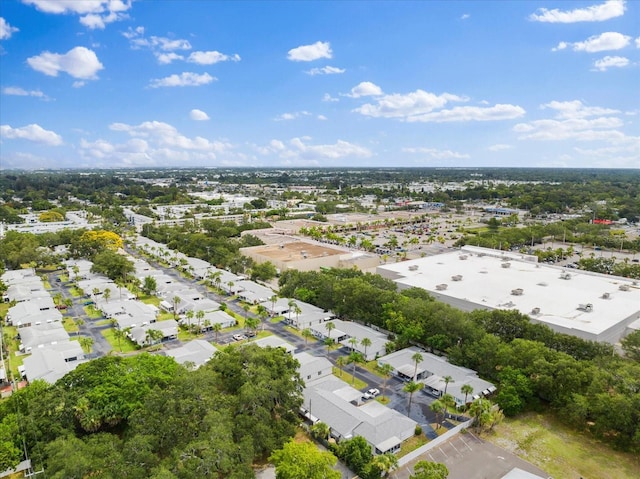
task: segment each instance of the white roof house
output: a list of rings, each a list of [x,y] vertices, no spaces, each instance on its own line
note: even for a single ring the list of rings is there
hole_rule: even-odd
[[[167,351],[166,355],[174,358],[179,364],[192,363],[197,368],[203,365],[211,359],[217,350],[212,344],[205,340],[196,339],[188,342],[182,346]]]
[[[547,325],[555,331],[594,341],[616,343],[625,333],[627,326],[640,318],[640,286],[636,280],[566,268],[553,265],[539,264],[530,256],[481,248],[466,246],[459,250],[414,260],[379,266],[377,272],[387,278],[394,280],[400,289],[418,287],[426,290],[437,299],[463,310],[484,309],[514,309],[528,316],[531,321]]]
[[[246,344],[254,344],[260,347],[264,348],[268,347],[275,348],[281,348],[292,355],[297,348],[291,344],[278,336],[274,335],[270,335],[263,338],[258,339]]]
[[[242,289],[238,293],[239,298],[248,303],[256,304],[264,302],[273,296],[274,292],[269,288],[250,280],[239,280],[236,285]]]
[[[29,381],[40,379],[52,384],[74,369],[84,361],[80,360],[76,361],[66,361],[64,353],[51,348],[42,348],[40,349],[35,349],[32,354],[24,359],[23,364],[26,376]],[[75,341],[69,341],[69,343],[78,343]]]
[[[200,321],[200,327],[204,331],[208,331],[213,329],[213,325],[220,324],[223,329],[235,326],[237,323],[236,319],[224,311],[218,310],[213,311],[208,311],[204,312],[204,316]],[[181,317],[178,322],[183,325],[198,325],[198,320],[195,314],[193,319],[190,319],[185,316]]]
[[[475,398],[493,393],[496,389],[493,384],[478,377],[476,371],[451,364],[445,358],[428,353],[416,347],[408,347],[377,359],[379,364],[390,364],[394,369],[394,374],[406,380],[414,380],[424,383],[423,392],[439,397],[444,394],[445,388],[447,393],[452,395],[458,405],[465,405],[465,398],[469,402]],[[468,396],[461,392],[461,387],[466,384],[470,385],[473,389],[473,393]],[[412,357],[418,352],[423,358],[417,365]],[[444,380],[445,376],[452,378],[448,384]]]
[[[327,376],[333,375],[333,365],[325,356],[315,356],[304,351],[294,354],[294,358],[298,361],[300,365],[298,369],[300,376],[305,383]]]
[[[8,286],[7,290],[3,296],[4,301],[13,301],[18,302],[28,301],[37,298],[45,298],[50,296],[50,294],[44,287],[44,286],[39,278],[35,281],[25,282]]]
[[[344,346],[362,353],[367,361],[371,361],[377,357],[386,354],[386,345],[388,341],[387,335],[371,328],[354,322],[334,319],[330,322],[334,324],[334,329],[330,331],[326,328],[327,322],[325,322],[311,326],[310,329],[315,336],[323,340],[329,336],[339,342]],[[365,348],[361,342],[364,338],[368,338],[372,343]],[[357,341],[354,346],[350,341],[354,337]]]
[[[37,348],[56,343],[69,340],[69,336],[61,322],[53,322],[49,323],[43,323],[39,325],[33,325],[28,327],[20,328],[19,333],[21,344],[20,349],[24,351],[29,352]]]
[[[33,281],[34,277],[38,281],[40,281],[35,272],[35,268],[23,268],[25,269],[13,270],[9,270],[4,272],[0,277],[0,278],[7,286],[20,283],[25,281]]]
[[[25,301],[16,305],[10,309],[7,315],[7,319],[8,323],[19,328],[45,323],[60,322],[63,317],[60,311],[55,308],[40,310],[37,303],[42,299],[51,299],[49,298],[40,298],[30,301]]]
[[[148,345],[147,331],[151,330],[158,330],[162,335],[160,342],[168,341],[173,339],[177,339],[178,335],[178,323],[174,320],[165,320],[142,326],[137,326],[132,328],[129,333],[129,337],[140,346]]]
[[[321,421],[330,426],[332,436],[338,440],[349,439],[358,436],[363,436],[371,446],[374,453],[379,454],[398,451],[402,442],[414,435],[417,423],[406,416],[375,401],[361,403],[362,392],[353,388],[346,383],[332,376],[327,376],[306,383],[302,408],[304,415],[314,422]]]
[[[302,330],[333,319],[334,315],[332,312],[323,310],[323,309],[307,303],[297,300],[293,300],[301,312],[296,313],[295,306],[290,308],[288,312],[284,315],[287,322],[297,329]]]

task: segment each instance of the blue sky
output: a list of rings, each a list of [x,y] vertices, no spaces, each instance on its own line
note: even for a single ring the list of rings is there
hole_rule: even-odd
[[[221,2],[202,0],[2,0],[0,7],[0,167],[5,168],[203,166],[307,167],[372,166],[447,167],[483,166],[544,167],[640,167],[640,1],[419,1]]]

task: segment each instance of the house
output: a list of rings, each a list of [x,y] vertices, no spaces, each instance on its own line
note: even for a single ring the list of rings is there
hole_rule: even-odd
[[[275,316],[279,316],[289,311],[290,308],[289,304],[290,298],[277,298],[276,300],[275,302],[271,301],[271,297],[268,301],[264,301],[260,303],[272,317]],[[272,297],[276,295],[274,294]]]
[[[52,384],[69,372],[74,370],[84,360],[67,360],[68,353],[51,347],[35,349],[30,356],[25,358],[23,362],[24,370],[24,374],[29,381],[40,379]],[[72,348],[74,344],[80,347],[78,341],[67,341]]]
[[[18,330],[21,343],[19,348],[23,352],[30,352],[35,349],[69,340],[69,336],[61,322],[53,322],[21,328]]]
[[[68,276],[72,280],[85,279],[90,277],[93,264],[91,261],[84,259],[71,259],[66,261],[65,262]],[[78,273],[76,275],[75,270],[77,269]]]
[[[15,284],[8,286],[7,290],[3,296],[3,300],[6,302],[14,301],[18,303],[38,298],[45,298],[50,296],[50,294],[45,288],[41,280],[38,278],[31,281]]]
[[[164,321],[160,321],[149,325],[133,327],[129,333],[129,338],[140,346],[145,346],[151,343],[171,341],[178,338],[178,323],[174,320],[166,320]],[[148,333],[151,330],[159,331],[161,338],[158,340],[153,340]]]
[[[43,323],[60,322],[63,317],[59,310],[54,307],[48,308],[53,302],[50,296],[45,298],[36,298],[30,301],[25,301],[17,304],[9,309],[6,317],[8,324],[21,328],[34,325],[38,325]]]
[[[208,272],[212,266],[209,262],[198,258],[190,257],[186,258],[187,263],[186,267],[196,280],[201,280],[207,277]]]
[[[334,329],[330,331],[326,328],[327,322],[314,325],[310,327],[312,334],[319,339],[324,340],[329,337],[340,343],[345,347],[358,351],[369,361],[386,354],[386,345],[388,341],[387,335],[366,326],[353,322],[336,319],[330,321],[333,323]],[[371,344],[365,347],[362,343],[363,338],[368,338]],[[354,337],[355,343],[351,342]]]
[[[314,423],[320,421],[330,426],[331,436],[338,441],[350,439],[357,436],[361,436],[370,444],[373,454],[380,454],[399,451],[402,442],[414,435],[417,423],[411,419],[392,409],[388,408],[376,401],[361,402],[362,392],[353,388],[346,383],[332,375],[328,375],[307,383],[303,393],[302,414]]]
[[[409,347],[395,352],[378,359],[378,365],[389,364],[394,368],[394,374],[402,379],[418,381],[424,384],[423,392],[436,397],[442,396],[445,392],[453,396],[457,405],[461,406],[474,399],[492,394],[496,389],[493,384],[478,377],[476,371],[451,364],[444,358],[426,352],[416,347]],[[473,392],[470,396],[460,390],[465,385],[472,386]],[[417,364],[413,358],[417,352],[423,357]]]
[[[332,312],[326,311],[313,305],[301,301],[295,300],[293,304],[289,309],[285,315],[285,321],[297,329],[302,330],[309,328],[313,326],[333,319],[334,315]],[[297,305],[298,310],[295,309]]]
[[[5,271],[0,277],[0,281],[1,279],[5,284],[9,286],[14,284],[18,284],[25,281],[33,281],[35,278],[37,281],[41,281],[37,276],[34,268],[26,268],[22,269]]]
[[[260,347],[265,348],[267,347],[278,348],[278,347],[284,349],[287,353],[293,354],[296,349],[296,347],[286,341],[278,336],[272,335],[253,341],[252,343]]]
[[[298,361],[300,365],[298,369],[301,379],[306,383],[324,377],[329,376],[333,374],[333,365],[325,356],[315,356],[303,351],[293,355],[294,357]]]
[[[197,339],[188,342],[182,346],[174,349],[168,350],[165,354],[168,356],[172,357],[179,363],[184,365],[188,363],[194,364],[195,369],[203,365],[211,359],[217,350],[212,344],[207,341]]]
[[[239,280],[236,284],[240,289],[237,296],[243,301],[252,304],[257,304],[269,300],[274,294],[273,290],[250,280]]]

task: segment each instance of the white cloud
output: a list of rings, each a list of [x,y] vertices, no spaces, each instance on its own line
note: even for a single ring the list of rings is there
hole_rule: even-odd
[[[317,116],[317,119],[323,121],[325,121],[329,119],[324,115],[321,114]]]
[[[640,137],[627,137],[627,139],[619,144],[601,148],[590,149],[586,149],[578,147],[574,147],[574,151],[584,157],[589,158],[590,162],[600,167],[609,168],[636,168],[640,160]]]
[[[449,150],[441,150],[433,148],[417,147],[411,147],[407,148],[403,148],[401,152],[416,154],[421,154],[426,155],[434,159],[466,159],[470,158],[470,155]]]
[[[35,56],[28,58],[27,62],[31,68],[47,75],[56,77],[60,72],[64,72],[75,78],[87,80],[97,78],[97,72],[104,68],[94,51],[83,47],[76,47],[63,54],[51,53],[47,51]]]
[[[366,81],[359,84],[352,88],[349,94],[345,94],[344,96],[348,96],[353,98],[357,98],[365,96],[379,96],[383,94],[382,89],[378,86],[371,82]]]
[[[451,101],[467,101],[466,98],[446,93],[441,95],[437,95],[419,89],[407,94],[389,94],[376,98],[376,104],[365,104],[354,110],[362,115],[374,117],[393,118],[407,119],[413,116],[431,112],[436,109],[441,108]],[[364,82],[351,90],[351,97],[357,97],[366,95],[381,95],[382,91],[379,87],[368,82]]]
[[[494,152],[507,150],[513,148],[511,145],[505,144],[495,144],[488,147],[488,150]]]
[[[176,60],[184,60],[184,56],[174,53],[176,52],[172,52],[166,53],[156,52],[155,54],[156,58],[160,64],[169,64]]]
[[[513,131],[520,134],[519,139],[555,141],[571,139],[583,141],[594,141],[599,140],[603,141],[614,142],[622,139],[625,135],[616,129],[622,127],[623,123],[619,118],[613,117],[599,117],[594,119],[574,118],[562,120],[548,119],[538,120],[527,123],[521,123],[514,126]]]
[[[289,50],[287,58],[292,61],[312,61],[323,58],[332,59],[332,51],[329,42],[321,42],[319,41],[313,44],[300,46]]]
[[[198,109],[192,109],[190,113],[190,118],[195,121],[205,121],[210,119],[206,112],[203,111]]]
[[[469,14],[465,14],[467,13],[463,14],[460,18],[462,20],[466,20],[470,18],[472,16]]]
[[[297,112],[290,112],[284,113],[274,118],[274,121],[288,121],[293,120],[299,118],[303,116],[307,116],[312,115],[307,111],[301,111]]]
[[[47,99],[47,97],[42,91],[38,90],[26,90],[20,87],[5,87],[2,91],[4,95],[21,96],[31,96],[40,98]]]
[[[265,156],[274,155],[284,160],[282,164],[293,165],[324,165],[323,161],[332,160],[337,160],[345,158],[368,158],[373,156],[372,152],[368,149],[343,140],[338,140],[333,144],[326,144],[314,145],[307,143],[311,140],[308,136],[299,138],[294,138],[286,142],[279,140],[271,140],[268,145],[255,147],[260,154]]]
[[[590,36],[586,41],[572,43],[566,42],[560,42],[557,47],[553,48],[552,51],[564,50],[569,47],[572,47],[573,51],[583,51],[591,53],[612,50],[618,50],[626,47],[631,42],[631,37],[617,32],[605,32],[599,35]]]
[[[159,79],[152,79],[149,86],[152,88],[165,87],[199,86],[209,84],[217,79],[207,73],[199,74],[192,72],[184,72],[179,75],[175,74]]]
[[[628,66],[630,62],[628,58],[619,56],[606,56],[602,59],[594,61],[594,71],[605,71],[609,68],[614,67],[623,67]]]
[[[128,18],[126,13],[132,6],[132,0],[22,0],[23,3],[32,5],[42,12],[54,14],[75,14],[80,15],[80,22],[87,27],[91,29],[104,29],[107,24]]]
[[[240,56],[236,54],[230,56],[216,51],[197,51],[191,53],[186,61],[203,65],[209,65],[221,62],[230,61],[236,62],[241,60]]]
[[[73,88],[80,88],[86,85],[86,82],[84,81],[74,81],[72,85]]]
[[[131,138],[122,143],[114,143],[101,139],[92,142],[85,140],[81,140],[79,151],[82,157],[93,165],[113,167],[114,165],[131,166],[146,166],[183,164],[196,165],[207,165],[214,161],[219,162],[218,155],[223,154],[232,155],[233,145],[227,142],[213,141],[200,137],[190,138],[180,134],[176,128],[167,123],[155,121],[149,121],[136,125],[130,125],[123,123],[112,123],[109,128],[114,131],[127,133]]]
[[[317,75],[334,74],[341,74],[345,72],[347,70],[336,67],[330,66],[324,66],[326,67],[318,68],[314,68],[305,72],[306,73],[313,76]]]
[[[124,37],[128,39],[132,48],[134,49],[147,48],[153,51],[156,57],[165,52],[172,52],[180,50],[190,50],[192,47],[189,41],[184,39],[179,39],[157,36],[144,37],[145,30],[144,27],[140,26],[133,29],[130,26],[127,31],[122,33]]]
[[[541,105],[541,109],[550,109],[556,112],[555,118],[562,119],[566,119],[585,118],[591,116],[599,116],[617,114],[621,112],[618,110],[606,108],[585,106],[580,100],[566,101],[554,101]]]
[[[19,29],[10,25],[3,17],[0,17],[0,40],[2,40],[9,39],[12,35],[14,33],[19,31]]]
[[[325,93],[322,99],[323,102],[339,102],[339,98],[332,97],[329,93]]]
[[[636,48],[640,48],[640,37],[637,37],[635,40],[635,42]]]
[[[446,110],[441,110],[420,115],[414,115],[405,119],[409,122],[434,122],[438,123],[447,122],[478,121],[494,121],[515,119],[523,116],[526,112],[523,108],[517,105],[505,104],[497,104],[491,107],[461,106]]]
[[[530,15],[529,19],[533,21],[553,23],[566,23],[603,21],[623,15],[626,9],[624,0],[607,0],[606,2],[588,7],[565,11],[557,9],[549,10],[545,8],[541,8],[535,13]]]
[[[22,139],[57,147],[63,143],[62,137],[53,131],[49,130],[46,130],[37,124],[31,124],[26,126],[17,128],[13,128],[9,125],[0,125],[0,137],[8,139]]]

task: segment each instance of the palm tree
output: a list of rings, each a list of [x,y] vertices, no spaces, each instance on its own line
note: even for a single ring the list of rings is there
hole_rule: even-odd
[[[247,317],[245,320],[245,328],[246,328],[253,332],[254,336],[256,333],[256,331],[259,325],[259,321],[257,318],[253,317]]]
[[[312,333],[310,329],[309,328],[305,328],[302,332],[301,334],[305,340],[305,345],[307,345],[308,341],[308,340],[312,335]]]
[[[454,397],[450,394],[444,394],[440,399],[440,400],[445,406],[445,412],[444,410],[445,416],[448,408],[455,408],[456,403]]]
[[[176,296],[174,296],[173,299],[173,309],[174,319],[177,319],[178,307],[178,306],[182,300],[181,299],[180,297]]]
[[[355,351],[357,346],[358,342],[357,338],[353,337],[351,337],[348,341],[351,346],[352,351]]]
[[[94,298],[98,296],[96,295],[99,295],[100,291],[100,289],[96,287],[95,286],[92,290],[92,291]]]
[[[85,323],[84,319],[80,318],[74,318],[74,321],[76,325],[78,328],[77,335],[79,335],[80,329],[80,327],[84,325]]]
[[[386,395],[386,391],[388,379],[392,376],[394,369],[392,365],[388,363],[383,363],[379,368],[380,372],[382,373],[384,378],[383,383],[383,395]]]
[[[444,416],[446,412],[446,405],[439,399],[434,401],[429,405],[429,409],[437,415],[441,414],[443,415],[443,419],[444,421]],[[436,417],[437,423],[437,428],[441,428],[441,423]]]
[[[163,338],[163,334],[160,330],[150,329],[146,331],[145,339],[149,346],[155,343]]]
[[[363,362],[363,359],[362,354],[354,350],[349,354],[348,358],[349,362],[353,365],[352,376],[352,386],[355,382],[355,377],[356,365]]]
[[[451,383],[455,382],[451,376],[447,375],[447,376],[442,377],[441,382],[442,380],[445,384],[444,395],[448,394],[447,393],[447,388],[449,383]]]
[[[331,340],[331,338],[326,338],[324,342],[324,344],[327,348],[327,354],[328,356],[334,344],[333,340]]]
[[[188,330],[191,331],[191,322],[193,319],[195,314],[193,310],[188,310],[185,314],[186,317],[188,321],[187,320],[188,326]]]
[[[412,397],[414,393],[420,390],[423,386],[423,384],[417,382],[411,381],[407,383],[406,383],[404,387],[403,386],[403,391],[408,393],[409,395],[408,412],[407,416],[410,416],[410,412],[412,401]]]
[[[125,331],[122,330],[118,328],[114,328],[114,329],[113,333],[118,342],[118,347],[120,350],[121,353],[122,351],[121,341],[125,339],[126,335]]]
[[[330,322],[325,323],[325,328],[327,331],[328,332],[327,337],[329,340],[331,337],[331,332],[334,328],[335,330],[335,325],[333,322],[329,321]]]
[[[464,405],[466,411],[467,405],[467,397],[472,394],[474,390],[472,386],[469,384],[464,384],[461,388],[461,392],[465,394]]]
[[[278,296],[274,294],[270,297],[270,301],[272,306],[271,315],[274,316],[275,316],[275,303],[277,302],[278,298]]]
[[[200,310],[196,313],[197,322],[198,334],[202,332],[201,329],[201,322],[205,315],[204,311]]]
[[[76,265],[75,264],[72,268],[72,270],[74,273],[74,280],[77,280],[79,273],[80,270],[78,266]]]
[[[327,441],[329,437],[331,431],[329,426],[325,423],[319,421],[310,427],[312,436],[319,440],[323,441]]]
[[[374,456],[371,462],[380,472],[382,477],[386,477],[392,471],[398,467],[398,459],[396,455],[387,451],[386,453]]]
[[[414,381],[416,380],[418,364],[423,360],[423,357],[421,353],[417,352],[411,356],[411,359],[415,362],[414,374],[412,380]]]
[[[84,336],[80,338],[79,337],[79,342],[83,350],[88,353],[91,352],[91,349],[94,343],[94,342],[93,338],[85,336]]]
[[[372,345],[372,343],[370,339],[366,337],[364,337],[360,342],[361,344],[364,348],[364,355],[366,361],[367,355],[367,348]]]
[[[111,291],[110,288],[106,288],[103,293],[104,299],[105,297],[105,302],[109,303],[108,302],[108,301],[111,295]]]
[[[342,378],[342,374],[344,366],[346,366],[348,362],[348,358],[344,356],[337,357],[336,364],[340,370],[340,375]]]
[[[222,329],[222,325],[219,323],[215,323],[212,328],[215,334],[215,341],[218,342],[219,336],[219,334]]]

